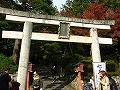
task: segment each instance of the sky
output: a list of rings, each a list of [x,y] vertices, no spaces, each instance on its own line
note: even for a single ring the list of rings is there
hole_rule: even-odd
[[[55,7],[56,5],[59,12],[61,10],[59,9],[63,6],[61,5],[66,3],[66,0],[53,0],[53,4]]]

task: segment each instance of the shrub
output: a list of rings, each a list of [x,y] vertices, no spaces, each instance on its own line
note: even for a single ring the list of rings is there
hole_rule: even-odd
[[[14,64],[13,61],[12,57],[8,57],[2,54],[0,54],[0,72],[4,72],[3,71],[5,67],[9,67],[10,69],[10,73],[14,73],[17,69],[17,65]]]
[[[115,72],[117,68],[117,64],[112,60],[107,60],[106,63],[106,67],[108,72]]]

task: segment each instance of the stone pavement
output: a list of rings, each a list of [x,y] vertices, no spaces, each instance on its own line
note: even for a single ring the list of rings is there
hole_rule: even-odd
[[[49,69],[46,68],[48,67],[43,66],[36,69],[37,73],[38,72],[41,77],[43,84],[43,90],[68,90],[70,89],[66,89],[68,88],[64,86],[60,80],[58,80],[58,76],[56,76],[56,80],[53,84],[52,80],[52,76],[51,73]],[[32,88],[29,89],[32,90]]]

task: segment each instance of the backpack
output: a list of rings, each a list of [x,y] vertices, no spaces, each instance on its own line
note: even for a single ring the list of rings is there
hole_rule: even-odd
[[[88,83],[84,83],[83,88],[83,90],[93,90],[93,87],[91,83],[87,82]]]

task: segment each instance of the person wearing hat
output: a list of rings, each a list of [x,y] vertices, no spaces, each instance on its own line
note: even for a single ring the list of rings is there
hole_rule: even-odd
[[[33,73],[33,81],[32,86],[33,84],[33,90],[40,90],[41,86],[41,82],[40,77],[36,71]]]
[[[10,68],[5,68],[3,73],[0,74],[0,90],[9,90],[9,83],[11,80],[11,75],[10,77],[9,72]]]
[[[98,82],[99,80],[99,86],[97,90],[110,90],[110,83],[109,79],[107,75],[107,72],[103,70],[102,69],[99,73],[100,78],[99,78]]]

